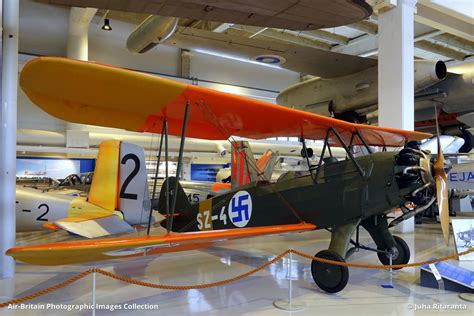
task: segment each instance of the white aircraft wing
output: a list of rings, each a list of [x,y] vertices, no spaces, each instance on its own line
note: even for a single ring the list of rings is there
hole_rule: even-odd
[[[191,28],[180,28],[174,35],[164,42],[164,44],[184,49],[207,51],[240,58],[248,60],[256,60],[265,58],[266,56],[275,60],[280,59],[279,67],[297,72],[304,73],[325,78],[331,78],[348,75],[377,65],[377,60],[323,50],[310,47],[279,43],[257,39],[252,39],[234,35],[219,33]]]

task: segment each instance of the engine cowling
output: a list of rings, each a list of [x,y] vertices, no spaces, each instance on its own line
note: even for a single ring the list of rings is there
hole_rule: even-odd
[[[396,178],[398,187],[402,189],[414,186],[421,186],[420,188],[415,190],[405,197],[407,201],[410,201],[418,205],[424,205],[428,203],[433,196],[434,192],[432,187],[434,182],[432,172],[431,155],[427,152],[421,150],[419,142],[411,141],[405,145],[405,146],[396,157]]]
[[[129,51],[133,53],[144,53],[148,51],[152,48],[161,43],[171,36],[175,31],[177,27],[179,19],[175,17],[149,16],[130,34],[127,40],[126,46]]]
[[[434,61],[417,60],[414,64],[414,77],[415,91],[419,91],[425,89],[446,78],[447,74],[447,67],[443,61],[432,62]]]

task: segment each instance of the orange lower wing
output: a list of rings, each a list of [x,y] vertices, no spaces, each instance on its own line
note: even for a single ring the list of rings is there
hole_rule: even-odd
[[[204,247],[209,245],[213,242],[221,240],[241,238],[272,234],[305,231],[317,229],[315,225],[304,223],[296,224],[273,226],[268,226],[223,230],[181,233],[153,236],[112,238],[37,245],[12,248],[7,251],[7,255],[14,257],[16,260],[37,265],[56,265],[71,264],[129,257],[142,256],[145,254],[153,254],[163,252],[169,252],[178,251],[196,248],[200,244]]]

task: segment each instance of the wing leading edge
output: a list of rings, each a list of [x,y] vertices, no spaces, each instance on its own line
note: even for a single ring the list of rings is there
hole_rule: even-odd
[[[14,257],[16,260],[31,264],[40,265],[56,265],[71,264],[112,259],[147,255],[173,251],[188,250],[191,248],[205,247],[210,243],[223,240],[259,236],[263,235],[276,234],[314,230],[317,227],[313,224],[302,223],[295,224],[234,229],[170,234],[152,236],[130,237],[100,239],[83,241],[77,241],[37,245],[12,248],[7,251],[7,255]]]
[[[191,105],[187,133],[187,137],[215,140],[227,140],[231,135],[259,139],[282,136],[299,137],[316,140],[325,138],[327,129],[332,127],[338,130],[346,142],[350,141],[352,134],[357,131],[363,135],[369,145],[384,146],[402,146],[406,140],[419,140],[431,137],[431,134],[350,123],[261,101],[221,92],[129,70],[87,62],[51,57],[41,57],[32,60],[24,66],[20,79],[21,87],[33,102],[51,115],[70,122],[120,128],[134,131],[160,133],[164,116],[169,120],[169,134],[180,135],[186,102]],[[332,145],[339,146],[337,141],[329,139]]]

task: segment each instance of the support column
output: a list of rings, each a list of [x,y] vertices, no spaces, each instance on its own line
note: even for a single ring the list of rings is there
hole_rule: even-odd
[[[19,0],[2,0],[2,37],[1,86],[0,137],[0,254],[0,279],[12,278],[15,273],[15,264],[13,258],[5,255],[5,251],[15,245],[16,221],[16,205],[15,201],[16,175],[16,138],[17,116],[17,97],[18,75],[18,32],[19,10]]]
[[[68,30],[67,41],[67,57],[73,59],[88,61],[88,32],[90,24],[98,9],[93,8],[82,8],[72,7],[70,10]],[[89,147],[89,131],[81,131],[81,125],[67,122],[66,125],[66,147],[87,148]]]
[[[398,0],[396,6],[384,12],[379,12],[378,20],[379,30],[378,87],[378,99],[379,121],[380,126],[412,130],[414,129],[414,17],[416,0]],[[404,222],[397,226],[400,232],[409,232],[414,231],[414,220],[413,218]]]
[[[67,57],[69,58],[87,61],[88,59],[88,31],[91,20],[95,15],[98,9],[92,8],[80,8],[72,7],[70,10],[68,30],[67,43]]]

